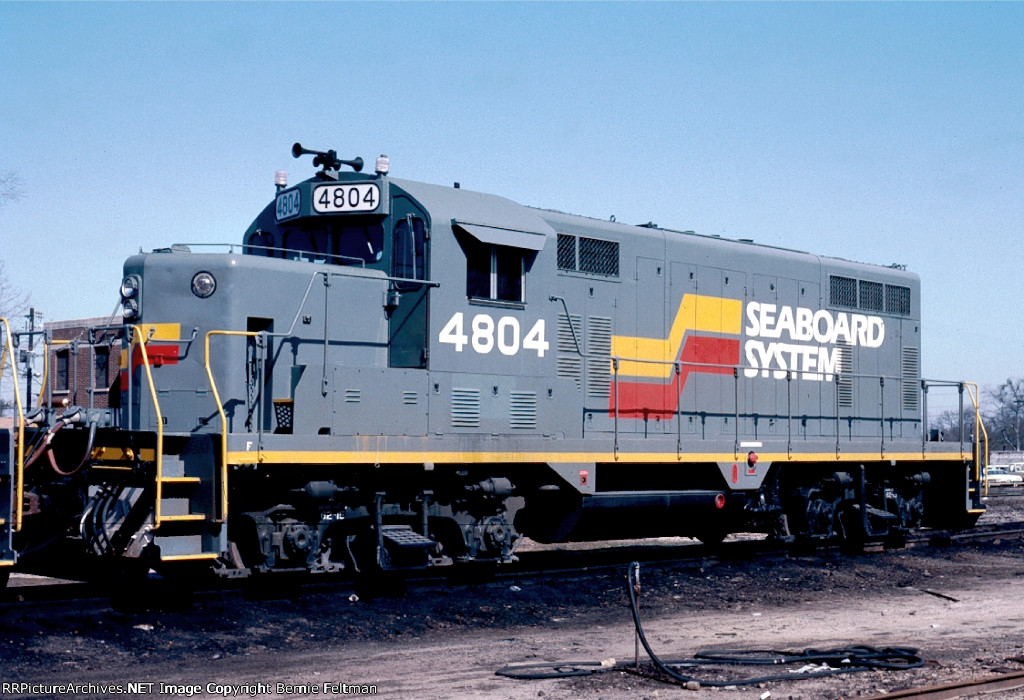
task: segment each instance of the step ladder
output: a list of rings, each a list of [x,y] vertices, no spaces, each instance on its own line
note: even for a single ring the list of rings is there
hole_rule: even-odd
[[[161,467],[155,478],[156,489],[153,516],[153,543],[160,548],[160,561],[165,562],[215,560],[227,547],[226,527],[219,513],[220,503],[219,479],[213,443],[209,436],[195,435],[189,438],[178,454],[162,454]]]

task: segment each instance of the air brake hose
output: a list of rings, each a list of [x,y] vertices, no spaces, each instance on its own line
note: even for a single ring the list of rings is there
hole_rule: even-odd
[[[70,470],[62,470],[57,464],[52,448],[52,441],[57,432],[71,423],[77,422],[83,414],[81,407],[74,407],[59,418],[51,428],[47,430],[43,439],[36,447],[25,464],[26,469],[31,466],[45,453],[54,472],[61,476],[71,476],[78,472],[85,464],[91,454],[98,422],[94,416],[89,419],[89,432],[85,454],[77,466]]]

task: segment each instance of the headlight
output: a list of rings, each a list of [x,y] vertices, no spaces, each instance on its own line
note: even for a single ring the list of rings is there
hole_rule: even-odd
[[[127,299],[134,298],[138,292],[140,285],[140,278],[136,275],[129,275],[122,280],[120,291],[122,298]]]
[[[130,321],[136,319],[138,316],[138,305],[136,301],[131,299],[125,299],[122,304],[122,315],[125,320]]]
[[[192,279],[191,286],[192,291],[197,297],[205,299],[212,295],[216,289],[216,281],[212,274],[203,270],[202,272],[196,273]]]

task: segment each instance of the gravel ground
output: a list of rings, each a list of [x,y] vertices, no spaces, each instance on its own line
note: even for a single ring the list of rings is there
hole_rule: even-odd
[[[507,578],[472,584],[439,581],[354,599],[346,586],[320,586],[264,591],[259,595],[184,595],[169,586],[158,590],[164,604],[146,612],[113,611],[105,602],[13,604],[0,608],[0,683],[122,685],[132,682],[181,685],[177,696],[218,697],[229,691],[218,686],[261,683],[267,688],[240,688],[236,696],[281,697],[349,696],[372,684],[380,696],[403,698],[745,698],[836,698],[869,697],[907,687],[1024,668],[1024,623],[1020,592],[1024,573],[1024,543],[1014,538],[977,544],[917,548],[846,557],[830,551],[802,557],[773,556],[753,563],[718,557],[642,566],[641,612],[650,643],[664,657],[687,657],[697,650],[723,647],[735,650],[829,648],[854,644],[917,647],[928,664],[916,670],[876,671],[803,681],[771,682],[762,687],[687,690],[655,680],[649,668],[638,673],[617,670],[582,678],[527,681],[496,677],[493,672],[507,664],[633,658],[634,634],[625,592],[625,567],[579,573]],[[993,497],[991,520],[1024,518],[1024,497]],[[110,692],[48,693],[46,687],[21,691],[0,686],[0,697],[106,697]]]

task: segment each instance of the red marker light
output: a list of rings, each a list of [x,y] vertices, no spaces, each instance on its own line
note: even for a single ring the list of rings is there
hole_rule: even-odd
[[[748,465],[752,467],[758,462],[758,456],[754,451],[748,452],[747,461]]]
[[[724,494],[720,493],[716,495],[714,503],[717,509],[721,509],[725,507],[726,503],[726,498]]]

